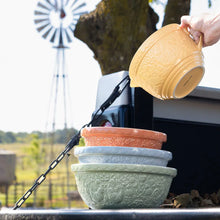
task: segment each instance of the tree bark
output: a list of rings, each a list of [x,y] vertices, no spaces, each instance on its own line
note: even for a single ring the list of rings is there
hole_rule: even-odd
[[[190,6],[191,0],[168,0],[165,11],[165,14],[162,26],[164,26],[171,23],[176,23],[180,24],[180,19],[182,15],[188,15],[190,11]]]
[[[132,58],[143,41],[156,30],[156,24],[158,21],[158,16],[149,5],[147,0],[102,0],[97,6],[95,10],[88,14],[81,16],[75,28],[74,35],[88,45],[89,48],[93,51],[94,57],[99,63],[103,75],[123,70],[128,70]],[[181,16],[185,14],[189,14],[190,8],[190,0],[168,0],[165,11],[163,26],[172,23],[180,23]]]
[[[81,16],[75,28],[74,35],[88,45],[88,46],[94,53],[94,58],[99,62],[101,69],[103,75],[123,70],[128,70],[132,58],[135,53],[143,41],[156,30],[156,24],[158,21],[158,17],[149,5],[147,0],[104,0],[98,4],[95,10],[88,14]]]

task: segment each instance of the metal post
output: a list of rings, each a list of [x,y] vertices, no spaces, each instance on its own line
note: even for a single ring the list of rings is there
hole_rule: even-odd
[[[53,204],[52,200],[53,196],[52,189],[52,183],[50,180],[48,187],[49,185],[48,195],[48,199],[50,202],[50,206],[51,208]]]
[[[16,203],[17,199],[17,184],[18,186],[17,180],[14,185],[14,203]]]
[[[9,185],[7,183],[5,186],[5,195],[6,193],[5,202],[5,206],[8,207],[8,191]]]

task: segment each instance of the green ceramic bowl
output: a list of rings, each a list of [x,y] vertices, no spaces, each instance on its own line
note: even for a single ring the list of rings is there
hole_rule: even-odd
[[[177,170],[173,168],[164,167],[148,165],[124,164],[74,164],[70,167],[74,173],[78,190],[85,203],[92,209],[115,209],[138,208],[156,208],[160,206],[166,198],[168,194],[173,177],[176,177]]]

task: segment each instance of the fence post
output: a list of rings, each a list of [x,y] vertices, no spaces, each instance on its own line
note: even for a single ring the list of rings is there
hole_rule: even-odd
[[[65,195],[65,178],[63,176],[62,189],[62,194]]]
[[[17,181],[15,181],[14,188],[14,203],[18,202],[17,201],[17,185],[18,185]]]
[[[37,191],[35,190],[33,194],[33,198],[34,196],[33,201],[33,207],[36,207],[37,195]]]
[[[8,191],[9,185],[7,183],[5,186],[5,191],[6,195],[5,200],[5,206],[8,207]]]
[[[52,189],[52,183],[50,180],[48,187],[49,185],[48,194],[48,200],[50,201],[50,205],[52,208],[52,200],[53,196]]]

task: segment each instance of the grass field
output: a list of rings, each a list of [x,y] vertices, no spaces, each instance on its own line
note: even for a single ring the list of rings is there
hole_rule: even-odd
[[[8,207],[13,206],[15,201],[21,197],[32,185],[37,178],[47,170],[50,164],[64,149],[66,145],[55,145],[52,147],[49,145],[41,145],[41,150],[43,149],[45,153],[44,160],[40,165],[33,162],[27,150],[31,144],[14,143],[16,144],[0,144],[0,149],[3,149],[14,152],[16,155],[16,184],[10,186],[8,192]],[[82,208],[86,206],[82,200],[74,201],[68,201],[67,191],[76,191],[76,188],[74,176],[70,168],[71,164],[77,163],[77,159],[73,155],[73,150],[70,151],[70,156],[63,159],[57,167],[48,174],[46,179],[37,189],[36,203],[37,207],[54,208],[67,208],[71,203],[71,207],[77,207]],[[6,195],[4,191],[4,187],[0,187],[0,200],[5,206]],[[32,194],[25,203],[25,206],[32,206],[34,202],[34,197]],[[51,149],[53,149],[53,153],[51,153]]]

